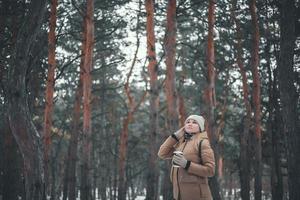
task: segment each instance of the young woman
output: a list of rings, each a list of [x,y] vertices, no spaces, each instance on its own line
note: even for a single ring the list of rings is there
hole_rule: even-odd
[[[198,115],[191,115],[186,119],[184,127],[181,128],[166,139],[159,149],[158,156],[163,159],[172,159],[172,165],[170,177],[173,185],[173,196],[175,200],[211,200],[212,198],[208,183],[208,177],[214,176],[215,170],[215,163],[214,154],[209,142],[207,135],[204,128],[204,123],[205,121],[203,117]]]

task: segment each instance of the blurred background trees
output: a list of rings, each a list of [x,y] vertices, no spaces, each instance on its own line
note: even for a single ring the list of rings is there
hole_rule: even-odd
[[[59,0],[45,1],[1,0],[0,5],[0,152],[0,198],[9,200],[22,199],[76,199],[131,199],[144,198],[169,200],[170,187],[167,162],[156,159],[156,154],[159,146],[166,137],[181,126],[186,116],[190,114],[203,114],[209,122],[210,140],[217,154],[217,176],[211,180],[215,199],[300,199],[300,147],[299,122],[300,104],[299,97],[300,50],[299,0],[242,1],[238,0],[209,1],[191,0],[144,0],[115,0],[87,1]],[[53,86],[53,96],[48,94]],[[207,101],[210,92],[211,101]]]

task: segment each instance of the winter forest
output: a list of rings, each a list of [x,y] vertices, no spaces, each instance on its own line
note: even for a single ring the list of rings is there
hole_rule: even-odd
[[[166,138],[183,126],[186,117],[192,114],[202,115],[206,121],[205,125],[216,161],[215,176],[208,178],[213,200],[253,199],[300,200],[300,99],[300,0],[0,0],[0,200],[172,200],[172,186],[170,182],[170,161],[162,160],[157,156],[158,148]]]

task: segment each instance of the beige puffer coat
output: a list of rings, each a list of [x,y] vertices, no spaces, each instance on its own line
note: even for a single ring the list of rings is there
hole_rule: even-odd
[[[174,138],[170,136],[166,140],[161,146],[158,153],[158,156],[163,159],[172,159],[173,153],[175,150],[179,150],[183,152],[185,158],[189,161],[191,161],[190,167],[187,170],[183,168],[176,168],[172,167],[170,176],[173,187],[173,193],[174,199],[179,200],[211,200],[212,198],[208,183],[207,177],[213,176],[215,172],[215,163],[214,154],[208,140],[207,133],[205,132],[194,134],[191,139],[187,140],[182,139],[178,142]],[[202,139],[201,152],[202,164],[200,164],[199,149],[199,144]]]

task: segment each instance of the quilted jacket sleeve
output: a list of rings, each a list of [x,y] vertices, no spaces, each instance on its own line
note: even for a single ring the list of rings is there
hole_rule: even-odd
[[[163,159],[171,159],[173,155],[174,149],[175,151],[174,145],[178,142],[172,137],[170,135],[160,147],[158,154],[159,157]]]
[[[188,169],[188,173],[203,177],[210,177],[214,176],[215,172],[215,162],[214,153],[210,145],[208,140],[203,140],[201,147],[201,150],[202,164],[194,163],[196,162],[191,162],[190,166]]]

